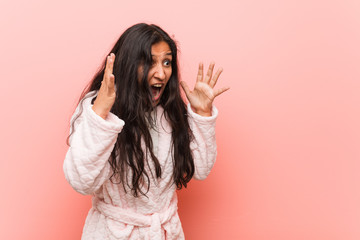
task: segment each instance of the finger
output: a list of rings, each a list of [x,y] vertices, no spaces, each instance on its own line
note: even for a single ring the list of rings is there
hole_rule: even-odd
[[[190,90],[186,82],[185,81],[181,81],[180,84],[184,91],[188,99],[189,99],[189,95],[191,91]]]
[[[218,69],[214,76],[209,83],[210,87],[214,88],[213,87],[215,86],[220,75],[223,71],[223,69],[221,68],[219,69]]]
[[[106,57],[105,72],[106,74],[108,71],[110,66],[111,54]]]
[[[104,78],[107,84],[108,82],[109,84],[109,78],[113,71],[113,67],[115,56],[112,52],[107,58],[105,71],[104,74]]]
[[[106,84],[108,80],[109,76],[108,71],[109,73],[110,58],[110,56],[107,56],[106,61],[104,73],[102,84]]]
[[[211,79],[215,63],[213,62],[211,62],[209,66],[209,68],[205,77],[205,78],[204,82],[207,83],[209,83]]]
[[[115,78],[113,74],[111,73],[109,77],[108,84],[108,86],[107,84],[109,90],[114,91],[115,87]]]
[[[112,53],[110,55],[109,67],[108,71],[112,74],[113,72],[113,68],[115,59],[115,55],[116,54]]]
[[[221,88],[217,90],[214,91],[214,93],[215,97],[216,97],[226,91],[230,89],[230,87],[225,87]]]
[[[203,77],[203,63],[199,63],[199,66],[197,78],[197,82],[202,81]]]

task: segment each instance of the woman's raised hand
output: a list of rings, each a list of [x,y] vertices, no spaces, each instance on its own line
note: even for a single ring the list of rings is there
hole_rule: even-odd
[[[212,108],[212,104],[215,98],[216,97],[229,89],[229,87],[225,87],[215,90],[214,91],[214,87],[219,77],[222,72],[222,68],[218,69],[214,76],[212,76],[215,63],[211,63],[204,79],[203,74],[203,64],[200,62],[198,71],[197,80],[194,89],[191,91],[185,81],[183,81],[180,83],[187,97],[194,112],[200,115],[205,116],[211,116]]]
[[[92,108],[97,115],[101,116],[105,120],[112,107],[115,101],[116,96],[115,85],[115,78],[113,74],[113,67],[115,58],[115,54],[111,53],[107,58],[106,65],[103,78],[100,89],[99,89],[97,97]]]

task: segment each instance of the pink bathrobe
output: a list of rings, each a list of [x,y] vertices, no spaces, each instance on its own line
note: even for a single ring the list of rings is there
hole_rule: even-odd
[[[150,189],[146,196],[134,197],[129,189],[126,194],[121,184],[114,184],[109,180],[112,170],[108,160],[118,136],[126,123],[111,112],[105,121],[92,110],[91,97],[87,97],[83,103],[83,111],[80,117],[75,121],[75,131],[70,139],[70,145],[64,161],[64,171],[66,179],[77,192],[85,195],[89,194],[93,195],[92,206],[87,216],[82,236],[82,240],[123,239],[144,239],[148,240],[177,239],[184,239],[184,235],[177,211],[177,202],[176,187],[173,183],[172,175],[173,171],[173,165],[171,155],[171,128],[163,115],[163,108],[158,105],[153,115],[156,119],[157,129],[150,129],[154,146],[153,150],[161,165],[162,175],[160,179],[155,179],[149,171],[155,172],[152,160],[148,159],[148,164],[144,164],[150,178]],[[194,113],[188,104],[189,123],[195,137],[190,146],[193,153],[195,168],[194,179],[204,180],[208,175],[215,162],[216,157],[215,122],[218,112],[214,106],[211,117],[203,117]],[[73,117],[80,111],[78,107]]]

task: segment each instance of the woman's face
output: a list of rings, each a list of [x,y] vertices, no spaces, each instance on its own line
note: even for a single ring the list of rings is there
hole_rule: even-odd
[[[172,54],[171,50],[169,46],[166,42],[162,41],[152,45],[151,49],[152,61],[152,65],[150,68],[148,75],[148,83],[150,87],[152,94],[152,99],[155,107],[159,103],[161,96],[163,93],[167,83],[171,76],[172,72]]]

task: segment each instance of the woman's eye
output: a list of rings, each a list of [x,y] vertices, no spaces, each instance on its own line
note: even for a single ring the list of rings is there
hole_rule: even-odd
[[[169,60],[165,60],[164,63],[165,66],[170,66],[171,65],[171,61]]]

